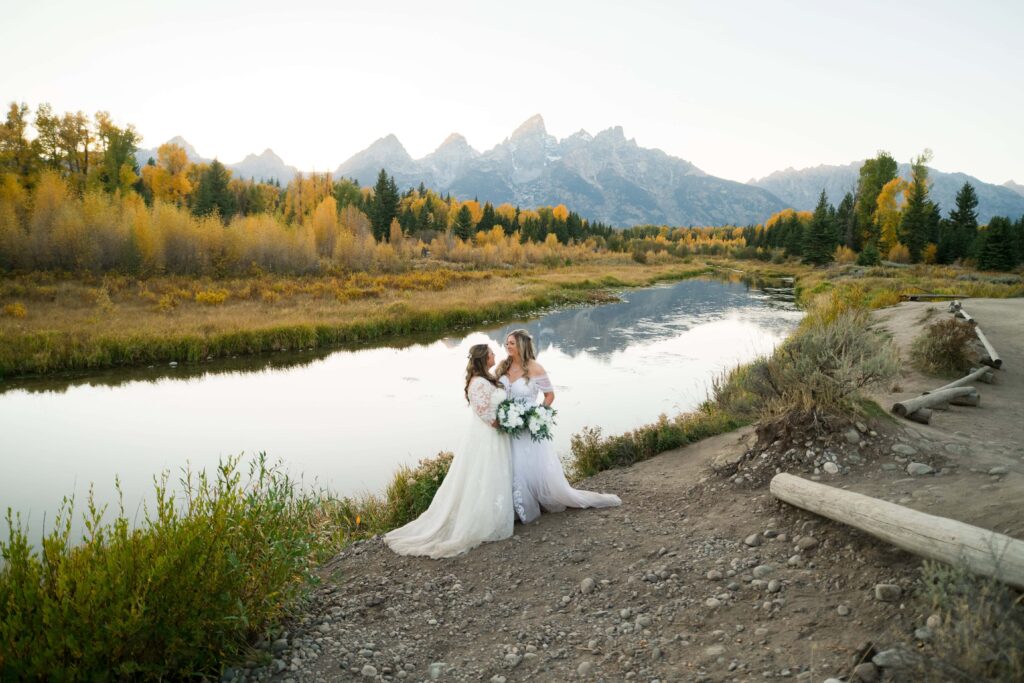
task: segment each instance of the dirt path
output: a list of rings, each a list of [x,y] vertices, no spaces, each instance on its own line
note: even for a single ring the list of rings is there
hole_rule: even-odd
[[[445,562],[395,556],[377,538],[348,548],[324,568],[325,581],[306,611],[272,642],[264,643],[245,669],[226,673],[225,679],[292,681],[647,681],[735,681],[781,679],[820,683],[831,676],[848,676],[871,641],[879,648],[912,635],[927,619],[907,598],[917,574],[918,560],[860,533],[774,501],[765,487],[753,487],[741,474],[727,479],[710,472],[710,463],[748,451],[751,429],[706,440],[623,470],[607,471],[582,483],[588,489],[617,492],[624,500],[622,508],[545,515],[535,524],[516,527],[514,537]],[[982,408],[954,408],[926,428],[882,420],[800,446],[804,475],[925,510],[1024,536],[1021,508],[1024,386],[1018,369],[1024,367],[1024,301],[974,301],[969,307],[1006,359],[1000,385],[982,387]],[[905,347],[926,304],[905,304],[882,312],[877,318]],[[910,375],[900,380],[904,392],[877,397],[884,406],[935,382]],[[904,593],[890,602],[876,598],[877,584],[895,584]],[[905,471],[910,461],[929,463],[936,473],[910,478]],[[1007,467],[1008,474],[988,475],[992,467]],[[879,674],[887,674],[867,668],[863,680]]]

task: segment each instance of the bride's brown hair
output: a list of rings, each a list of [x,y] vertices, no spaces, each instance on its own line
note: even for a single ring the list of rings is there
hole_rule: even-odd
[[[495,386],[501,386],[495,378],[488,370],[487,365],[487,361],[490,348],[488,344],[478,344],[471,347],[468,354],[469,359],[466,370],[466,383],[464,392],[468,404],[469,402],[468,390],[471,380],[475,377],[483,377]]]
[[[515,338],[518,350],[521,357],[521,362],[523,369],[523,376],[528,379],[529,375],[528,370],[529,362],[536,359],[536,355],[530,333],[525,329],[514,329],[505,337],[512,336]],[[500,377],[506,375],[513,362],[512,356],[509,356],[499,364],[495,376]]]

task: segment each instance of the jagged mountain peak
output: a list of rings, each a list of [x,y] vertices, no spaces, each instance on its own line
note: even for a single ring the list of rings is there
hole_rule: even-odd
[[[535,114],[529,118],[513,131],[510,139],[514,140],[525,137],[541,136],[548,135],[543,118],[540,114]]]

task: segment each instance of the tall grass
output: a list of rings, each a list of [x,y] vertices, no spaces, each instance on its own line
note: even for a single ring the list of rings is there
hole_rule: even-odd
[[[218,672],[223,661],[239,654],[249,638],[282,617],[288,605],[306,589],[316,563],[325,557],[335,541],[321,494],[304,492],[294,480],[261,456],[251,461],[245,477],[237,457],[220,465],[214,476],[186,473],[175,496],[168,487],[166,474],[155,483],[155,503],[135,528],[121,507],[109,522],[88,497],[84,518],[86,533],[79,544],[70,538],[74,502],[67,499],[39,552],[34,552],[17,519],[7,512],[8,540],[0,543],[0,679],[82,681],[182,678]]]

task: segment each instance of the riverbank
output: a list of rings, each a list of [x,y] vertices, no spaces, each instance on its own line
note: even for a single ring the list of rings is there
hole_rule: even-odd
[[[641,265],[625,257],[610,256],[599,261],[558,267],[511,270],[454,270],[443,267],[395,275],[332,277],[267,277],[227,280],[170,277],[145,280],[111,277],[83,279],[41,274],[6,279],[0,283],[0,308],[9,309],[0,319],[0,377],[43,375],[54,372],[167,363],[196,363],[211,359],[366,342],[417,333],[442,333],[534,315],[550,307],[613,301],[613,291],[715,273],[714,269],[697,260]]]
[[[513,538],[444,562],[396,556],[377,538],[352,544],[320,569],[323,584],[296,617],[256,646],[245,662],[225,673],[228,681],[326,680],[567,681],[571,680],[714,681],[778,678],[816,683],[830,677],[854,681],[961,680],[947,673],[959,670],[964,680],[1013,680],[1022,671],[1018,651],[1022,609],[1011,594],[938,566],[922,566],[920,560],[853,529],[774,501],[756,471],[761,458],[750,458],[758,438],[749,426],[581,480],[580,487],[619,493],[624,506],[607,510],[572,510],[517,527]],[[1020,411],[1024,301],[978,301],[1007,369],[991,389],[997,408],[978,422],[979,409],[954,409],[942,416],[949,423],[923,428],[879,414],[848,421],[844,429],[772,444],[765,458],[801,476],[1023,538],[1024,528],[1013,511],[1024,489],[1023,423],[1006,421]],[[870,321],[895,337],[900,358],[909,359],[912,341],[900,332],[930,304],[904,304],[877,312]],[[906,475],[910,461],[928,464],[929,474]],[[874,398],[891,402],[890,387],[882,387]],[[791,450],[814,457],[781,460]],[[902,647],[912,655],[901,660],[894,652]],[[997,424],[1010,431],[994,436]]]

